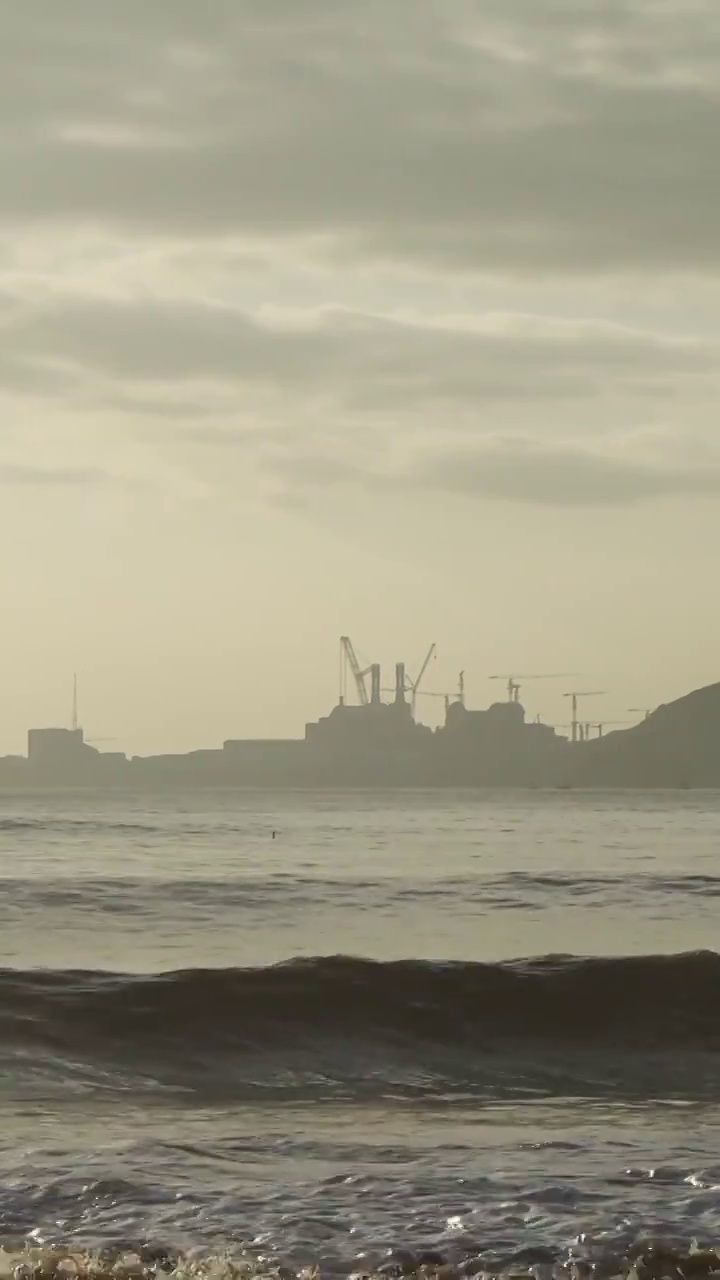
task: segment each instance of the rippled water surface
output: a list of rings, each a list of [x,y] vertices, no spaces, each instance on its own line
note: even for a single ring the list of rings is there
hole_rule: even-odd
[[[318,1260],[332,1273],[380,1262],[386,1248],[432,1248],[449,1257],[482,1254],[488,1264],[522,1268],[573,1251],[609,1266],[639,1234],[720,1239],[720,962],[717,951],[720,874],[720,794],[515,793],[279,794],[260,792],[151,797],[67,793],[0,797],[0,1233],[92,1241],[142,1238],[209,1251],[240,1245],[296,1263]]]

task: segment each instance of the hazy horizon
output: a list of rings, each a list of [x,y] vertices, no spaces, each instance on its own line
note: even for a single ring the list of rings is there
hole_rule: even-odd
[[[720,11],[707,0],[599,7],[576,0],[489,0],[480,10],[462,0],[371,0],[360,10],[348,0],[127,1],[120,9],[101,0],[0,0],[1,199],[0,526],[4,543],[4,683],[0,754],[24,751],[27,728],[70,723],[74,670],[86,735],[132,754],[219,746],[226,737],[302,736],[304,723],[328,712],[337,698],[338,636],[349,633],[365,660],[417,670],[432,640],[439,650],[424,687],[451,690],[462,667],[470,706],[505,697],[492,672],[579,672],[578,679],[528,682],[520,695],[529,712],[559,725],[570,719],[561,693],[574,685],[608,692],[588,705],[588,719],[632,720],[628,707],[649,708],[717,680],[718,602],[706,579],[720,530],[718,177],[712,148],[717,114]],[[421,718],[437,723],[441,699],[419,703]]]

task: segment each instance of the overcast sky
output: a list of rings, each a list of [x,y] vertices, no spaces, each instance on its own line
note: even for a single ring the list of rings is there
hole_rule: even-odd
[[[577,678],[525,683],[522,701],[551,722],[567,720],[566,688],[604,689],[587,716],[620,720],[720,677],[720,612],[715,564],[720,538],[720,165],[720,6],[712,0],[184,0],[0,0],[0,503],[3,682],[0,751],[23,751],[27,726],[69,722],[73,670],[77,668],[85,733],[133,753],[219,745],[227,736],[294,735],[336,701],[338,635],[348,632],[365,659],[417,667],[431,640],[439,647],[426,687],[444,692],[465,668],[469,702],[480,707],[503,694],[491,673],[578,673]],[[433,723],[442,703],[426,699],[421,712]]]

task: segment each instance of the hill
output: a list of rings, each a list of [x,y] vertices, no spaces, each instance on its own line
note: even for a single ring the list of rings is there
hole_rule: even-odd
[[[694,691],[675,701],[661,706],[644,721],[631,729],[615,732],[577,747],[568,770],[567,783],[576,786],[686,788],[691,787],[720,787],[720,682]]]

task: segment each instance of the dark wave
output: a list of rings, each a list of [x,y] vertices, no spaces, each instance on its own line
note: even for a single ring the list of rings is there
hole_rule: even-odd
[[[56,817],[24,818],[0,818],[0,832],[23,833],[35,835],[39,832],[46,834],[61,833],[89,833],[93,834],[117,832],[121,834],[134,833],[142,835],[164,833],[166,829],[160,826],[134,822],[101,820],[96,818],[62,818]]]
[[[390,963],[339,956],[302,960],[256,969],[217,969],[146,975],[40,970],[0,972],[0,1041],[6,1052],[62,1057],[73,1061],[144,1065],[160,1072],[212,1066],[272,1051],[275,1066],[301,1058],[317,1071],[340,1055],[367,1063],[373,1054],[381,1075],[383,1058],[430,1071],[439,1054],[454,1057],[455,1071],[499,1053],[539,1057],[550,1047],[570,1064],[569,1051],[643,1050],[668,1052],[720,1051],[720,955],[699,952],[681,955],[581,959],[565,955],[501,964],[439,963],[408,959]]]
[[[618,901],[624,904],[634,895],[641,895],[645,903],[650,895],[709,899],[720,895],[720,876],[692,875],[670,878],[647,874],[621,877],[584,877],[559,874],[538,875],[521,872],[487,878],[449,878],[439,882],[408,884],[403,880],[355,879],[309,876],[278,872],[271,876],[243,874],[232,878],[186,877],[175,879],[143,874],[142,878],[121,876],[83,877],[64,876],[49,883],[41,878],[4,876],[0,882],[5,904],[17,911],[41,908],[91,910],[116,915],[149,915],[159,910],[172,917],[170,909],[196,911],[204,908],[242,910],[302,910],[325,898],[335,908],[348,906],[358,909],[361,901],[367,911],[395,901],[448,903],[459,900],[484,912],[496,909],[520,911],[547,903],[549,899]]]
[[[121,1039],[123,1043],[183,1040],[201,1035],[205,1043],[253,1043],[296,1036],[400,1037],[481,1047],[498,1038],[533,1038],[593,1042],[619,1038],[624,1043],[670,1045],[720,1045],[720,954],[701,952],[667,956],[592,958],[557,956],[501,963],[445,962],[410,960],[383,962],[343,956],[301,959],[263,968],[197,969],[150,975],[115,974],[102,971],[0,970],[0,1026],[5,1043],[30,1035],[74,1041]]]

